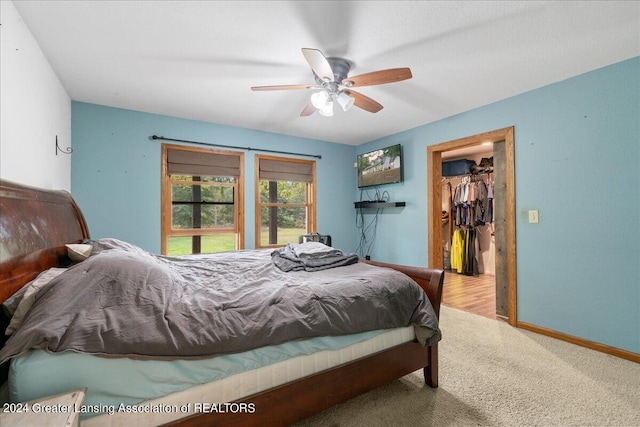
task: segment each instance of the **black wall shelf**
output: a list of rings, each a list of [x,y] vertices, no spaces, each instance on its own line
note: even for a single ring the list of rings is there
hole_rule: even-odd
[[[406,206],[406,202],[388,202],[366,201],[361,201],[359,202],[354,202],[355,208],[358,209],[375,208],[375,209],[379,208],[392,207],[402,207]]]

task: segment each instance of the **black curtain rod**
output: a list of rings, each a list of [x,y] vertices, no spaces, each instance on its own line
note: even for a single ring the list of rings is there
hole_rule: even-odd
[[[162,136],[152,135],[150,139],[157,140],[161,140],[187,143],[218,147],[234,149],[242,149],[250,151],[258,151],[272,153],[293,155],[311,157],[321,159],[322,157],[321,155],[317,155],[301,153],[290,152],[275,150],[261,149],[249,147],[242,147],[210,143],[194,141],[178,139],[164,137]]]

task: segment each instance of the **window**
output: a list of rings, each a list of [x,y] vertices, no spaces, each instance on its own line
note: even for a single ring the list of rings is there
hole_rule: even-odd
[[[162,253],[168,255],[179,255],[230,251],[244,248],[243,217],[243,153],[210,150],[164,144],[163,148],[162,209]]]
[[[316,224],[315,185],[315,161],[293,159],[256,155],[256,248],[282,246],[289,242],[297,242],[299,236],[306,233],[315,232]]]

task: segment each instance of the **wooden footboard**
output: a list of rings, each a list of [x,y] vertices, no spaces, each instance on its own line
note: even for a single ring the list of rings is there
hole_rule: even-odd
[[[408,266],[370,261],[365,261],[370,264],[394,269],[403,273],[410,277],[423,288],[431,303],[437,316],[439,317],[441,304],[444,278],[444,270]],[[424,367],[424,371],[425,383],[432,387],[438,387],[438,348],[436,343],[428,348],[428,366]]]
[[[391,268],[401,272],[412,278],[417,283],[421,286],[427,295],[434,309],[437,316],[439,316],[442,294],[442,290],[444,278],[444,272],[443,270],[420,267],[405,266],[403,265],[378,262],[366,260],[365,263],[382,267]]]

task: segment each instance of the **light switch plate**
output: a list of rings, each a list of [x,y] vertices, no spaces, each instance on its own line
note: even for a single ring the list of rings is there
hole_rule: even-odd
[[[539,223],[539,215],[538,210],[530,210],[529,209],[528,214],[529,223],[535,224]]]

